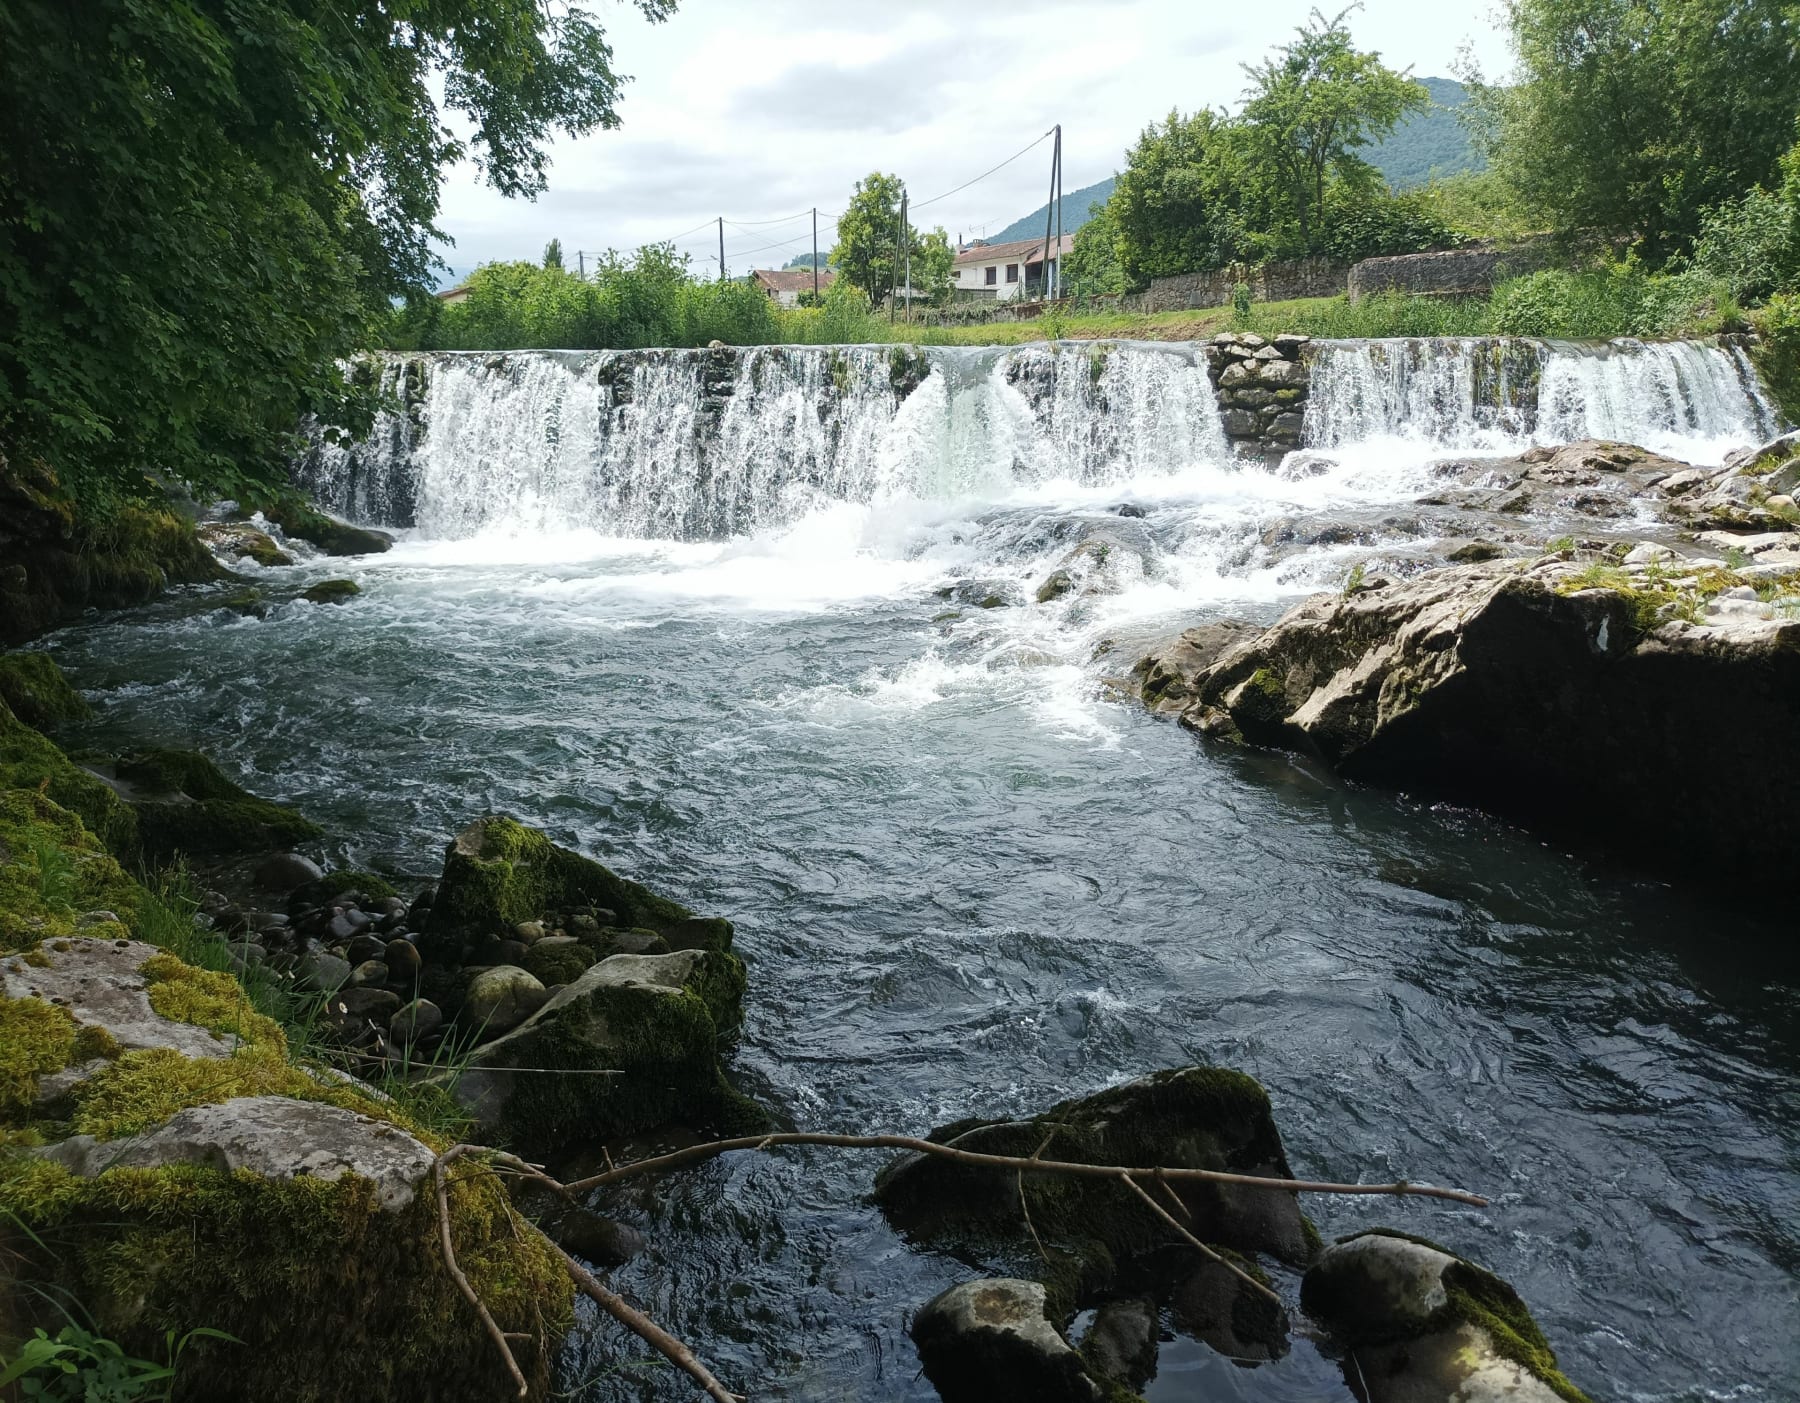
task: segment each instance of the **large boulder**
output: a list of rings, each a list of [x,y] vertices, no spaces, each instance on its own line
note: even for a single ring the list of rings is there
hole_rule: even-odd
[[[331,517],[302,501],[291,499],[266,508],[263,513],[266,519],[280,528],[287,537],[308,542],[328,556],[338,557],[385,552],[391,548],[394,538],[386,532],[354,526]]]
[[[948,1289],[919,1309],[910,1329],[925,1373],[946,1403],[1100,1403],[1106,1394],[1089,1374],[1085,1362],[1047,1318],[1045,1289],[1038,1283],[1012,1279],[970,1281]]]
[[[198,528],[199,538],[218,554],[236,561],[249,560],[263,567],[289,566],[294,563],[293,558],[281,550],[267,533],[245,523],[208,522]]]
[[[725,1081],[719,1051],[739,1023],[744,982],[743,964],[727,951],[685,950],[661,955],[615,955],[599,962],[554,994],[517,1029],[479,1048],[457,1084],[456,1097],[486,1131],[534,1152],[547,1152],[578,1139],[590,1142],[675,1122],[726,1129],[762,1126],[766,1117]]]
[[[1059,1317],[1125,1288],[1164,1296],[1193,1265],[1190,1248],[1170,1255],[1175,1236],[1128,1188],[1108,1178],[1015,1173],[962,1164],[920,1152],[902,1156],[883,1169],[876,1181],[876,1199],[892,1222],[917,1241],[1044,1282]],[[1063,1104],[1032,1118],[957,1122],[930,1132],[933,1141],[981,1153],[1135,1167],[1199,1168],[1270,1177],[1291,1177],[1266,1093],[1255,1080],[1234,1070],[1198,1067],[1158,1074]],[[1301,1265],[1310,1259],[1318,1240],[1292,1192],[1210,1182],[1171,1184],[1190,1231],[1208,1244]]]
[[[1800,728],[1800,575],[1747,578],[1710,564],[1674,569],[1657,560],[1626,567],[1550,556],[1535,562],[1484,562],[1439,570],[1409,581],[1375,580],[1344,593],[1314,596],[1266,631],[1226,651],[1190,683],[1180,722],[1202,734],[1311,752],[1348,777],[1478,805],[1579,841],[1595,841],[1638,859],[1671,860],[1716,877],[1768,872],[1786,862],[1785,816],[1800,780],[1800,750],[1784,741]]]
[[[79,719],[89,714],[87,704],[68,682],[49,654],[33,651],[0,654],[0,699],[25,726],[42,729],[64,721]]]
[[[1493,1274],[1422,1239],[1376,1230],[1344,1238],[1325,1249],[1302,1280],[1302,1305],[1346,1352],[1345,1380],[1365,1403],[1586,1403],[1585,1396],[1557,1370],[1555,1356],[1532,1317],[1513,1289]]]
[[[256,797],[226,777],[211,760],[197,752],[148,748],[108,762],[96,762],[90,767],[130,804],[137,814],[138,840],[144,856],[154,861],[166,860],[178,853],[208,857],[286,847],[321,836],[321,827],[286,806]]]

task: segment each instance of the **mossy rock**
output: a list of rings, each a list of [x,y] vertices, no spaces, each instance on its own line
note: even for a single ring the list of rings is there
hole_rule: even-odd
[[[0,790],[0,950],[24,950],[44,939],[76,934],[78,916],[89,911],[111,911],[131,926],[145,895],[76,815],[36,789]]]
[[[1108,1289],[1130,1261],[1170,1242],[1169,1228],[1124,1187],[1106,1179],[1051,1175],[1017,1175],[911,1153],[886,1166],[876,1178],[875,1198],[889,1218],[909,1236],[971,1260],[987,1261],[1044,1282],[1061,1311]],[[928,1139],[983,1153],[1135,1167],[1201,1168],[1280,1178],[1292,1177],[1266,1093],[1254,1079],[1232,1069],[1197,1067],[1165,1072],[1066,1103],[1030,1119],[962,1121],[933,1130]],[[1292,1193],[1210,1183],[1187,1183],[1176,1188],[1196,1234],[1209,1243],[1304,1264],[1316,1249],[1317,1239]],[[1021,1210],[1021,1198],[1029,1206],[1030,1228]]]
[[[73,761],[50,740],[18,719],[7,704],[0,700],[0,789],[26,789],[37,791],[78,817],[113,855],[132,861],[138,853],[138,816],[103,779]]]
[[[1517,1397],[1521,1403],[1588,1403],[1587,1397],[1558,1370],[1556,1356],[1519,1295],[1501,1278],[1426,1239],[1386,1229],[1371,1229],[1342,1238],[1322,1253],[1302,1281],[1302,1304],[1341,1345],[1355,1351],[1364,1374],[1375,1381],[1372,1398],[1458,1396],[1467,1384],[1470,1396]]]
[[[80,719],[88,714],[90,709],[49,656],[40,652],[14,652],[0,656],[0,698],[22,724],[41,730],[61,722]]]
[[[659,956],[616,955],[585,970],[518,1029],[482,1048],[458,1084],[456,1095],[482,1125],[532,1153],[549,1153],[573,1143],[635,1133],[670,1123],[740,1134],[767,1126],[767,1116],[726,1082],[718,1052],[739,1022],[745,979],[742,963],[729,953],[686,951]],[[511,1075],[510,1067],[569,1069],[579,1075]],[[609,1069],[618,1076],[591,1075]]]
[[[729,922],[701,920],[686,908],[616,874],[600,864],[555,844],[543,833],[504,816],[490,815],[467,826],[449,845],[425,943],[440,951],[483,935],[508,935],[517,924],[538,919],[549,912],[591,907],[610,909],[621,925],[646,928],[665,935],[672,948],[729,949],[731,930]]]
[[[289,499],[264,508],[264,517],[279,527],[289,537],[306,541],[330,556],[337,557],[386,552],[392,547],[393,538],[383,532],[353,526],[330,517],[299,499]]]
[[[572,983],[602,958],[594,948],[580,941],[539,941],[528,949],[521,966],[547,987]]]
[[[317,604],[337,604],[346,602],[351,598],[361,593],[361,587],[350,579],[330,579],[318,583],[303,591],[299,598]]]
[[[226,777],[208,758],[196,752],[160,748],[144,750],[119,759],[113,767],[116,779],[126,786],[138,818],[139,845],[147,859],[164,860],[178,853],[218,855],[292,847],[322,834],[323,829],[290,808],[252,795]]]
[[[503,1365],[442,1262],[433,1194],[418,1170],[447,1143],[351,1081],[323,1081],[291,1061],[281,1027],[243,1008],[244,993],[232,980],[157,953],[142,966],[152,1003],[173,1030],[190,1022],[234,1038],[221,1056],[189,1057],[169,1045],[110,1052],[114,1059],[74,1085],[52,1123],[32,1095],[41,1076],[110,1053],[65,1011],[39,998],[0,999],[0,1146],[0,1214],[25,1231],[8,1235],[8,1272],[0,1284],[0,1318],[21,1332],[42,1324],[54,1331],[58,1300],[79,1300],[102,1332],[139,1357],[161,1358],[169,1330],[180,1336],[202,1325],[237,1338],[196,1340],[182,1358],[178,1398],[326,1403],[357,1397],[451,1400],[515,1395]],[[536,1399],[548,1393],[552,1353],[573,1315],[569,1278],[547,1241],[515,1217],[499,1179],[470,1162],[459,1167],[450,1187],[451,1231],[461,1265],[513,1344]],[[332,1173],[317,1139],[288,1126],[304,1148],[262,1172],[183,1149],[182,1128],[213,1107],[212,1123],[238,1124],[242,1106],[278,1114],[296,1100],[313,1105],[297,1122],[350,1126],[373,1161],[401,1164],[409,1179]],[[67,942],[51,959],[80,960],[83,946],[117,952],[115,942]],[[241,1139],[276,1159],[261,1134]],[[151,1153],[160,1136],[173,1152]]]

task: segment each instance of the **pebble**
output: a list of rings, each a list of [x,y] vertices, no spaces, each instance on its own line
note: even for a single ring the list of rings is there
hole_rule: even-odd
[[[357,964],[351,974],[351,984],[355,986],[384,986],[389,980],[389,968],[383,960],[370,959]]]
[[[259,887],[269,891],[287,893],[308,882],[317,880],[325,874],[318,864],[300,854],[288,852],[273,854],[257,866],[253,879]]]
[[[331,992],[340,989],[351,977],[353,967],[345,960],[326,953],[309,954],[301,958],[296,967],[297,987],[306,991]]]
[[[360,964],[366,961],[379,960],[385,957],[387,941],[376,935],[364,933],[356,936],[349,941],[345,951],[345,957],[353,964]]]
[[[417,979],[423,963],[416,946],[404,939],[389,940],[385,949],[383,959],[388,968],[390,978],[397,982],[410,985]]]

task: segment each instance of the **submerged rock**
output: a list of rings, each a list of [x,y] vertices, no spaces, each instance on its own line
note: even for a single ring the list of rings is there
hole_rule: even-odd
[[[362,592],[360,586],[350,579],[330,579],[318,583],[303,591],[299,598],[317,604],[337,604],[345,602]]]
[[[1103,1390],[1089,1375],[1082,1356],[1072,1348],[1046,1316],[1046,1294],[1041,1284],[1022,1280],[994,1279],[964,1283],[943,1292],[919,1310],[910,1329],[926,1374],[945,1403],[1102,1403]]]
[[[1553,1352],[1518,1295],[1500,1278],[1422,1239],[1376,1230],[1341,1239],[1324,1250],[1302,1281],[1302,1304],[1349,1353],[1344,1365],[1346,1381],[1366,1403],[1584,1403],[1586,1397],[1558,1371]]]
[[[1642,859],[1655,855],[1719,875],[1762,872],[1786,860],[1785,816],[1800,779],[1800,751],[1782,741],[1800,727],[1800,620],[1756,596],[1708,622],[1710,601],[1744,585],[1727,571],[1707,567],[1682,581],[1654,561],[1637,572],[1550,557],[1534,563],[1492,562],[1446,568],[1407,582],[1373,580],[1356,593],[1314,596],[1262,634],[1234,646],[1193,680],[1180,722],[1205,734],[1309,751],[1351,778],[1466,802]],[[1773,598],[1780,580],[1761,582]]]
[[[1059,1316],[1105,1295],[1123,1282],[1151,1281],[1159,1295],[1172,1286],[1162,1253],[1175,1239],[1168,1226],[1125,1187],[1108,1177],[1024,1176],[914,1152],[883,1168],[876,1181],[876,1201],[908,1236],[971,1260],[995,1261],[1013,1273],[1043,1279]],[[932,1131],[931,1140],[982,1153],[1126,1166],[1214,1169],[1259,1176],[1291,1177],[1266,1094],[1253,1078],[1228,1069],[1196,1067],[1158,1074],[1060,1105],[1032,1119],[958,1122]],[[1205,1242],[1298,1264],[1308,1261],[1318,1241],[1291,1192],[1206,1182],[1172,1185],[1192,1231]]]
[[[199,526],[199,538],[217,553],[236,560],[248,559],[264,567],[288,566],[294,564],[293,558],[282,550],[267,533],[243,523],[206,522]]]
[[[264,516],[291,538],[307,541],[328,556],[338,557],[385,552],[391,548],[394,538],[386,532],[353,526],[337,520],[298,500],[290,500],[265,509]]]

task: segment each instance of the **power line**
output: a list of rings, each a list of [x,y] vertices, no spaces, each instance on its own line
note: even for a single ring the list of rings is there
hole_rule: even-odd
[[[989,170],[952,189],[912,207],[916,209],[922,208],[948,198],[990,176],[1027,153],[1052,135],[1055,128],[1052,128],[1021,150]]]

